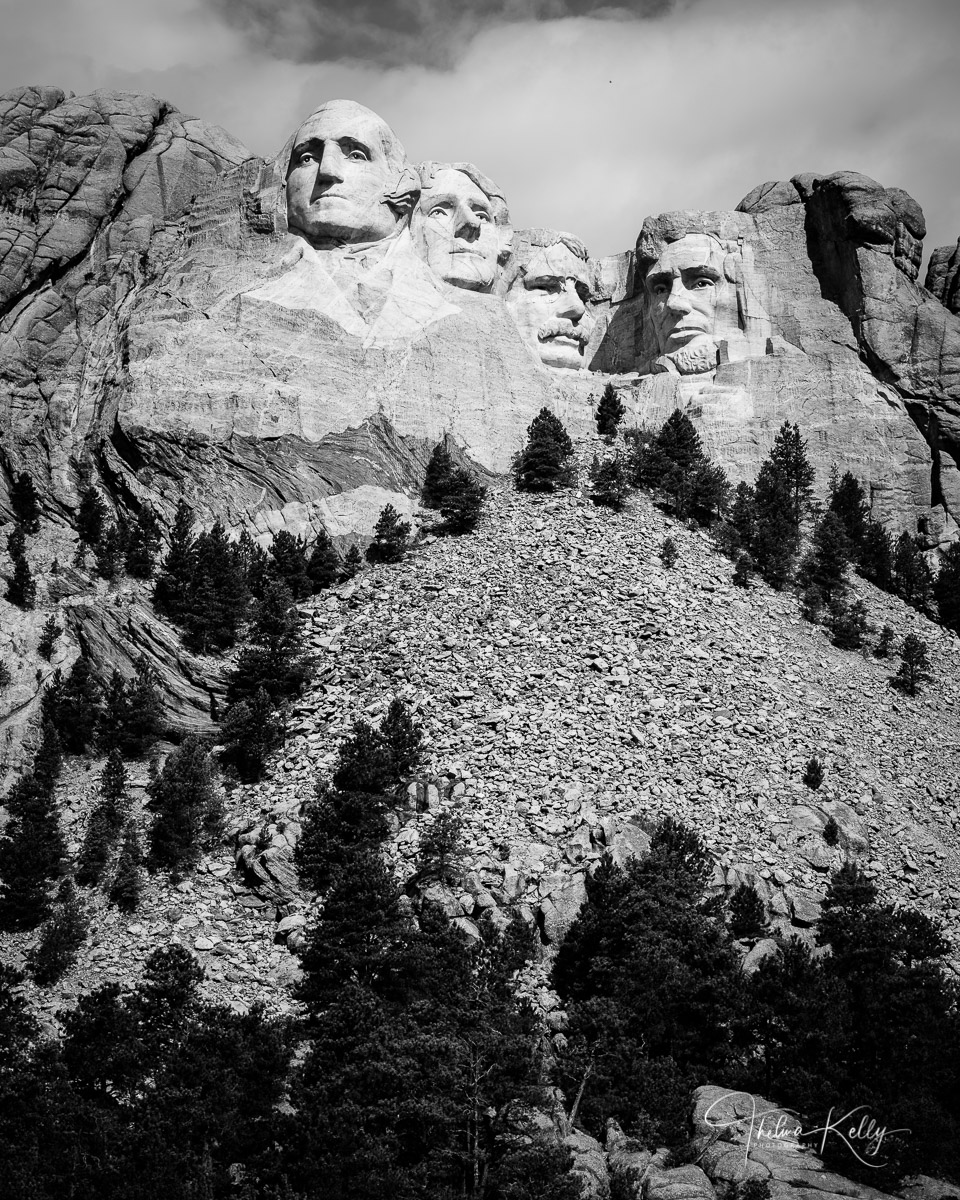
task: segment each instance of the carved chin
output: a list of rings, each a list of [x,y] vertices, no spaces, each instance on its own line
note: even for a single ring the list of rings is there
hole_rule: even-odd
[[[664,355],[681,375],[703,374],[715,370],[717,366],[718,352],[717,344],[710,338],[697,338],[693,343]]]

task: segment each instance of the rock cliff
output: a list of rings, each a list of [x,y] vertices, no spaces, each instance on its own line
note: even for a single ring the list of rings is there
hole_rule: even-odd
[[[410,512],[427,453],[444,436],[484,472],[503,472],[539,407],[553,407],[576,435],[589,432],[596,396],[612,377],[635,420],[660,421],[679,403],[699,423],[709,448],[735,479],[752,477],[784,418],[802,424],[822,480],[833,463],[853,470],[868,487],[875,514],[940,546],[954,537],[960,504],[960,317],[956,317],[956,253],[934,252],[926,290],[916,283],[924,232],[923,213],[907,194],[850,172],[760,185],[734,211],[670,213],[644,220],[635,250],[596,262],[573,236],[545,230],[510,231],[503,193],[470,164],[423,164],[413,172],[394,133],[374,114],[343,100],[322,105],[269,163],[254,158],[230,136],[151,97],[101,92],[82,98],[35,86],[16,90],[0,100],[0,444],[6,469],[0,487],[0,514],[12,471],[30,469],[52,514],[67,522],[76,505],[79,468],[93,469],[117,507],[130,510],[148,498],[167,516],[183,494],[202,516],[264,533],[282,527],[305,533],[324,525],[337,537],[367,532],[386,499]],[[389,152],[381,165],[386,188],[376,219],[389,235],[366,243],[361,232],[326,238],[322,216],[287,211],[295,142],[319,138],[334,120],[373,130]],[[717,284],[712,302],[687,333],[673,328],[650,288],[654,274],[695,267],[699,256]],[[478,277],[495,281],[473,291],[454,266],[466,251],[492,257]],[[497,234],[486,251],[470,244],[472,223],[495,218]],[[563,303],[544,303],[543,275],[553,272]],[[421,180],[440,208],[417,208]]]

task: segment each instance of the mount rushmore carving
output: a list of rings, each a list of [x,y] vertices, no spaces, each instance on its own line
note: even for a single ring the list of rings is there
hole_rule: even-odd
[[[148,499],[167,513],[184,493],[202,515],[261,530],[364,532],[387,499],[410,511],[430,448],[440,439],[481,470],[505,471],[533,415],[547,404],[576,435],[592,431],[595,404],[606,381],[614,382],[634,422],[659,423],[678,405],[694,418],[710,451],[735,479],[752,477],[784,418],[801,424],[822,482],[833,464],[853,471],[867,487],[875,515],[940,545],[955,536],[960,509],[960,319],[955,314],[956,252],[934,251],[926,290],[916,282],[924,232],[922,212],[906,194],[849,172],[760,185],[733,210],[643,215],[639,196],[636,246],[596,260],[573,233],[512,226],[506,190],[468,162],[408,162],[400,140],[382,118],[354,101],[328,100],[303,121],[271,162],[255,158],[230,136],[151,97],[102,92],[78,99],[53,88],[21,88],[0,100],[0,512],[14,472],[30,469],[55,515],[75,506],[80,470],[93,470],[120,508]]]

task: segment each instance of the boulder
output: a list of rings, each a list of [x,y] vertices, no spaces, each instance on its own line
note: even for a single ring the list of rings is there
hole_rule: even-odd
[[[608,1118],[606,1128],[606,1141],[605,1145],[608,1167],[611,1183],[616,1184],[622,1194],[632,1200],[642,1200],[644,1179],[653,1158],[653,1154],[636,1139],[625,1135],[615,1118]]]
[[[582,1200],[610,1200],[610,1183],[606,1157],[600,1143],[594,1138],[579,1130],[574,1130],[564,1138],[563,1145],[570,1151],[572,1158],[571,1174],[577,1178],[580,1186]]]
[[[925,282],[925,286],[951,313],[960,314],[960,238],[956,244],[935,248],[931,253]]]
[[[697,1165],[691,1164],[663,1170],[651,1170],[646,1177],[643,1190],[644,1200],[715,1200],[715,1193],[712,1183],[703,1170]]]

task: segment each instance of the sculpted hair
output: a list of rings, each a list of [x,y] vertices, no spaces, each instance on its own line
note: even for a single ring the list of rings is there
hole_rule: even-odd
[[[709,237],[715,245],[720,258],[725,279],[731,283],[737,284],[740,279],[737,242],[723,235],[719,222],[707,219],[707,214],[684,212],[674,212],[646,218],[636,243],[635,295],[644,291],[646,276],[668,245],[692,234]]]
[[[587,264],[591,278],[591,292],[596,292],[596,275],[595,266],[590,261],[587,248],[583,242],[573,234],[544,228],[529,228],[515,233],[513,246],[514,258],[502,286],[504,295],[525,273],[527,264],[537,251],[545,250],[557,245],[563,245],[577,258]]]
[[[429,160],[418,164],[416,168],[421,188],[421,194],[431,188],[438,173],[445,170],[457,171],[467,176],[486,196],[490,202],[494,222],[501,226],[509,225],[510,217],[505,197],[496,184],[473,164],[461,162],[440,162]]]

